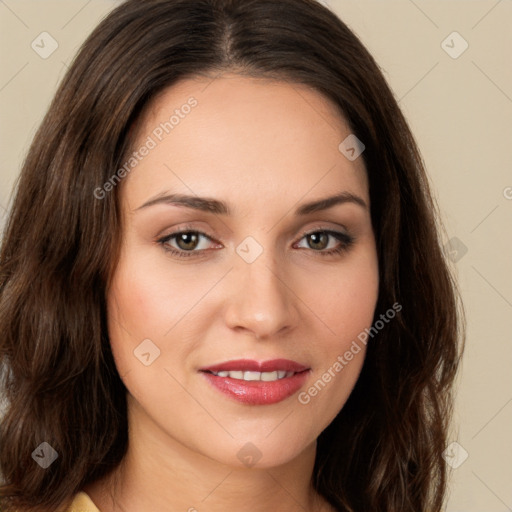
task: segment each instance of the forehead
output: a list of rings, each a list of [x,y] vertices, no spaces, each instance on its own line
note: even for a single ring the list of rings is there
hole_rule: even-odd
[[[346,189],[367,199],[367,178],[362,157],[350,162],[339,150],[340,143],[352,132],[335,104],[315,90],[300,84],[244,77],[237,75],[224,75],[216,78],[200,77],[184,80],[161,92],[149,105],[135,128],[138,132],[134,150],[146,146],[151,147],[138,162],[126,181],[126,195],[133,208],[152,195],[168,191],[182,193],[224,197],[228,196],[244,204],[255,203],[258,197],[262,207],[271,200],[281,201],[287,197],[296,201],[302,196],[312,197]]]

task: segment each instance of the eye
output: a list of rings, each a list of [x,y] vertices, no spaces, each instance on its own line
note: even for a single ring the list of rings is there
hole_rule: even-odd
[[[320,255],[325,256],[341,253],[348,250],[351,247],[355,240],[353,237],[345,233],[329,230],[318,230],[302,234],[304,238],[309,246],[311,248]],[[333,246],[328,250],[324,250],[329,247],[329,239],[339,242]]]
[[[191,230],[187,229],[170,234],[158,240],[158,243],[162,245],[164,249],[174,255],[181,257],[185,257],[196,256],[203,251],[208,248],[208,243],[201,243],[201,239],[213,240],[207,235],[199,231]]]

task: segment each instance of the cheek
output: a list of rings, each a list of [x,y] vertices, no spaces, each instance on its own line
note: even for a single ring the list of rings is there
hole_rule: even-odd
[[[379,279],[377,258],[374,250],[368,249],[355,254],[340,264],[313,275],[306,273],[301,277],[296,278],[301,282],[300,288],[311,309],[321,321],[320,325],[325,327],[326,335],[323,345],[329,352],[342,350],[366,328],[371,325],[378,297],[379,285]]]
[[[142,259],[124,254],[119,261],[111,287],[107,294],[107,307],[108,329],[111,347],[120,375],[136,369],[138,374],[145,367],[136,359],[137,349],[143,343],[149,344],[146,340],[151,340],[157,348],[153,348],[153,358],[160,349],[160,340],[162,333],[168,331],[172,325],[172,313],[174,309],[168,302],[162,302],[162,279],[158,280],[158,271]]]
[[[114,331],[120,327],[125,329],[134,339],[155,338],[162,338],[186,313],[204,291],[204,287],[196,286],[197,282],[192,276],[179,271],[169,272],[169,268],[172,268],[164,258],[146,258],[143,252],[139,255],[133,249],[130,254],[122,258],[116,272],[108,298],[109,310],[109,317],[112,321],[112,327]]]
[[[311,276],[303,284],[303,291],[309,283],[308,303],[320,320],[321,330],[324,334],[315,351],[317,364],[309,386],[299,394],[298,401],[309,413],[305,417],[312,432],[326,427],[334,418],[342,408],[350,395],[357,381],[365,359],[367,337],[364,330],[371,328],[378,296],[379,281],[377,259],[374,252],[369,251],[360,258],[355,259],[345,266],[340,266],[337,271],[315,276],[316,287],[311,287]]]
[[[369,327],[372,322],[378,296],[378,271],[376,267],[359,269],[345,275],[339,280],[333,279],[329,286],[327,293],[332,300],[325,304],[325,309],[328,313],[328,320],[332,325],[332,329],[340,339],[346,342],[348,338],[354,339],[365,328]]]

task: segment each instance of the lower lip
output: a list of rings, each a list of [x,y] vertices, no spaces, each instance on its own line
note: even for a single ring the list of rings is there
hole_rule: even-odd
[[[291,396],[295,393],[302,387],[309,375],[309,370],[305,370],[288,377],[274,381],[247,381],[225,377],[220,377],[208,372],[201,372],[211,385],[231,398],[248,405],[267,405],[277,403]]]

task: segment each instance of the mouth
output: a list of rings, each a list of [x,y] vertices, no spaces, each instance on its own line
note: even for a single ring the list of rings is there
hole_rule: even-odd
[[[311,369],[294,361],[283,359],[270,360],[272,361],[259,362],[251,360],[241,360],[231,361],[208,367],[199,370],[213,387],[230,398],[241,403],[249,405],[269,405],[282,401],[294,394],[302,387],[308,376]]]
[[[293,376],[299,372],[295,372],[280,370],[269,372],[245,371],[219,371],[218,372],[208,371],[207,372],[219,377],[227,377],[233,379],[247,381],[257,381],[272,382]]]

